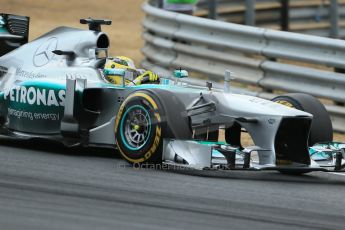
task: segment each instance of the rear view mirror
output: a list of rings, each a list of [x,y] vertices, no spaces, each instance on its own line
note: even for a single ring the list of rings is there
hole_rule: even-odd
[[[5,24],[4,18],[1,16],[0,17],[0,27],[3,27]]]
[[[174,77],[179,78],[183,78],[188,77],[188,71],[184,70],[175,70],[173,73]]]

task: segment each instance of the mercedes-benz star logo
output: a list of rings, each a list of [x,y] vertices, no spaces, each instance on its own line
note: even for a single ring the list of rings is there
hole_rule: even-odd
[[[55,54],[51,52],[57,49],[57,42],[58,42],[57,38],[53,37],[52,37],[39,46],[35,53],[33,57],[33,64],[38,67],[44,66],[45,65],[49,63],[52,59],[54,55]]]

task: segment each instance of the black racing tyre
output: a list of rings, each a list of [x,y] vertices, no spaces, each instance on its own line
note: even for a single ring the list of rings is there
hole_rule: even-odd
[[[182,126],[184,126],[184,119],[176,119],[173,126],[167,117],[169,109],[165,109],[158,97],[154,93],[147,91],[136,91],[127,97],[121,106],[116,117],[115,124],[115,136],[118,149],[123,158],[132,164],[138,165],[147,164],[160,164],[162,160],[162,154],[163,138],[167,137],[172,138],[178,135],[178,131],[174,132],[171,127],[181,127],[178,129],[183,130]]]
[[[310,95],[306,94],[298,93],[290,93],[273,98],[272,101],[303,111],[307,112],[313,115],[313,120],[311,125],[311,129],[308,141],[308,145],[312,146],[317,143],[322,142],[331,142],[333,139],[333,129],[330,117],[327,111],[322,103],[314,97]]]

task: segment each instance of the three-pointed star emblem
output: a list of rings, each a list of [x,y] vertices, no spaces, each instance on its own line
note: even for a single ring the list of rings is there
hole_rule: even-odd
[[[39,46],[34,55],[33,60],[33,64],[38,67],[44,66],[50,62],[54,56],[54,54],[55,53],[51,52],[57,49],[57,42],[58,42],[57,38],[53,37],[52,37]]]

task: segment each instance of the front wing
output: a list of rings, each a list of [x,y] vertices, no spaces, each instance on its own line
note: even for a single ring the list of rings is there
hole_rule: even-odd
[[[326,172],[335,171],[344,171],[345,167],[345,144],[339,143],[328,143],[318,144],[309,148],[311,163],[310,165],[291,162],[278,162],[275,164],[262,164],[260,160],[260,156],[259,152],[264,151],[270,151],[256,146],[244,148],[234,147],[225,143],[217,142],[212,142],[190,141],[170,139],[164,139],[163,152],[162,159],[164,164],[176,168],[186,168],[200,170],[276,170],[284,172],[301,172],[322,171]]]

